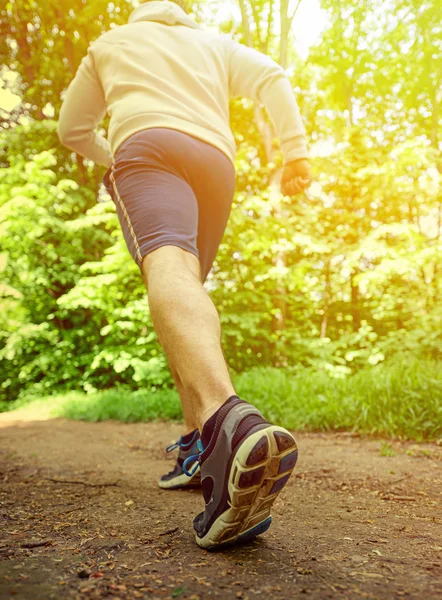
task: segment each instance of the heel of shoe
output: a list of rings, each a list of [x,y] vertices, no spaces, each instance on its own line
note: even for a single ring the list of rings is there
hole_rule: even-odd
[[[212,526],[210,532],[203,538],[196,538],[198,544],[204,548],[213,549],[237,543],[249,541],[268,530],[272,520],[270,515],[271,507],[293,472],[298,458],[298,451],[295,439],[286,429],[275,426],[269,426],[250,435],[238,448],[231,466],[228,484],[230,508],[222,514]]]

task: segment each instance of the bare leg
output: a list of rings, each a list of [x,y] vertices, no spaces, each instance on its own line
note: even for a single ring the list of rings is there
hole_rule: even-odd
[[[154,326],[171,366],[177,374],[182,385],[183,393],[181,398],[185,415],[194,413],[194,420],[200,430],[206,421],[228,398],[235,393],[220,345],[221,329],[218,315],[215,306],[202,286],[199,261],[193,254],[174,246],[164,246],[146,255],[143,262],[143,277],[148,289],[148,301]]]
[[[188,395],[180,379],[176,370],[170,365],[171,372],[182,404],[184,421],[184,429],[183,434],[185,435],[193,431],[198,428],[193,409],[192,399]]]

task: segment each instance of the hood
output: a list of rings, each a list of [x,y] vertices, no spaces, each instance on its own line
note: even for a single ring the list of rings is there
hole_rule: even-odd
[[[193,28],[199,28],[196,22],[190,17],[176,4],[167,0],[154,0],[140,5],[131,13],[129,18],[128,23],[132,23],[142,21],[152,21],[161,23],[172,26],[175,25],[184,25]]]

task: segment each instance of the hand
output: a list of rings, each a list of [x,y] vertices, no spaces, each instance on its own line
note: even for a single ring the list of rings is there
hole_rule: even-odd
[[[298,159],[300,160],[293,161],[284,166],[281,182],[281,190],[283,195],[292,196],[297,195],[307,188],[308,188],[312,181],[311,173],[307,159]]]

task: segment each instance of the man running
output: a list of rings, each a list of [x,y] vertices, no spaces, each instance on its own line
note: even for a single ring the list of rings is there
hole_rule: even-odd
[[[235,186],[235,142],[229,126],[229,98],[245,96],[264,104],[279,136],[284,159],[283,192],[292,196],[302,191],[310,181],[304,130],[294,95],[283,69],[266,56],[223,35],[204,31],[187,15],[180,1],[155,0],[142,4],[131,13],[128,24],[110,30],[93,42],[69,87],[60,112],[58,134],[63,144],[98,164],[108,167],[103,181],[114,202],[129,251],[139,267],[147,289],[151,318],[167,357],[181,399],[186,432],[175,446],[180,448],[175,469],[160,480],[160,487],[171,489],[201,482],[206,507],[194,520],[197,544],[207,549],[251,539],[269,528],[271,506],[290,476],[297,459],[296,442],[289,432],[266,421],[257,409],[236,395],[220,345],[220,323],[218,314],[203,285],[214,260],[228,220]],[[107,112],[110,116],[108,140],[94,131]]]

